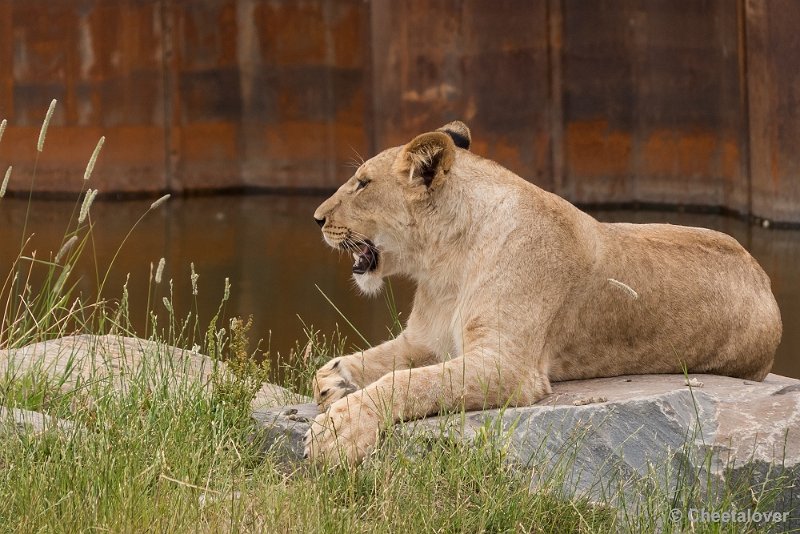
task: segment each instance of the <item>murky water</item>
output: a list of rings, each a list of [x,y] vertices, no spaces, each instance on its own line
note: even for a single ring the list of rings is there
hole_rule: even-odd
[[[162,283],[150,295],[150,306],[161,316],[167,315],[161,298],[169,295],[169,279],[173,280],[174,303],[180,316],[197,306],[202,320],[210,320],[220,304],[226,276],[233,286],[226,311],[229,315],[254,316],[253,337],[268,339],[273,353],[287,354],[303,336],[304,323],[324,332],[332,332],[338,323],[353,345],[365,345],[322,295],[323,291],[371,344],[387,338],[392,316],[383,297],[368,299],[358,294],[350,280],[351,258],[333,251],[322,243],[320,232],[311,215],[323,197],[279,196],[224,196],[173,200],[143,219],[122,247],[112,268],[104,294],[119,298],[127,273],[132,319],[140,333],[145,325],[151,262],[156,265],[163,256],[167,261]],[[772,371],[800,379],[800,231],[766,229],[749,225],[736,219],[711,215],[662,212],[599,211],[592,214],[605,221],[664,222],[702,226],[730,233],[755,255],[769,275],[783,316],[784,336]],[[87,260],[96,254],[100,279],[129,229],[146,210],[151,201],[97,202],[91,207],[95,241],[84,250]],[[75,203],[63,201],[34,201],[27,229],[36,234],[29,246],[41,258],[57,251]],[[6,198],[0,201],[0,274],[4,278],[18,252],[27,201]],[[94,294],[98,278],[93,259],[82,265],[77,290],[89,295]],[[401,314],[408,313],[413,288],[404,280],[392,280],[394,292]],[[190,261],[199,275],[197,296],[193,297],[190,280]]]

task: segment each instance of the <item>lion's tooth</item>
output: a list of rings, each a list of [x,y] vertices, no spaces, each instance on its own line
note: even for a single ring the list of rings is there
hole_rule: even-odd
[[[355,261],[359,261],[359,255],[357,253],[353,252],[352,254],[353,258]]]

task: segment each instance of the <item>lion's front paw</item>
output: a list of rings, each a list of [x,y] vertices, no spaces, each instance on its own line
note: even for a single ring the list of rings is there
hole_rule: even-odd
[[[323,411],[328,409],[332,404],[353,392],[357,391],[358,387],[353,383],[351,374],[346,368],[347,365],[345,357],[340,357],[332,360],[319,369],[316,373],[313,383],[314,399]]]
[[[321,462],[333,466],[343,464],[355,465],[361,461],[372,449],[377,441],[380,424],[378,414],[365,406],[358,396],[351,396],[333,403],[328,411],[321,414],[315,418],[305,436],[305,457],[317,462]]]

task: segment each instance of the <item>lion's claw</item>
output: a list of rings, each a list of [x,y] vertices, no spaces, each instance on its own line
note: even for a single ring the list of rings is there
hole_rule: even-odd
[[[357,385],[353,383],[351,375],[343,358],[337,358],[332,360],[318,370],[315,376],[313,387],[315,400],[322,410],[326,410],[334,403],[359,389]]]

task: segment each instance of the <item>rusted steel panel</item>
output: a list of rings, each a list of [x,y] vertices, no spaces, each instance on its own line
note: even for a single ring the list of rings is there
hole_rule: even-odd
[[[548,106],[549,81],[548,76],[547,3],[509,0],[486,2],[479,0],[415,0],[404,2],[380,0],[372,3],[372,36],[375,97],[375,145],[379,148],[406,143],[415,135],[454,119],[463,119],[473,128],[474,152],[496,159],[524,177],[546,188],[552,188],[551,157]]]
[[[288,187],[330,188],[339,185],[353,170],[346,164],[367,152],[370,126],[365,123],[371,95],[368,76],[369,44],[364,38],[368,31],[370,4],[357,0],[320,0],[316,1],[286,1],[261,3],[256,11],[256,23],[261,39],[258,59],[263,67],[258,80],[253,81],[254,92],[262,93],[266,110],[263,120],[252,136],[247,136],[250,165],[261,165],[269,172],[257,174],[251,171],[247,177],[248,183],[267,184]]]
[[[747,4],[748,82],[750,109],[750,130],[752,193],[752,210],[754,214],[772,219],[800,222],[800,68],[800,35],[797,30],[800,23],[800,4],[790,0],[765,1],[749,0]]]
[[[9,33],[0,44],[0,53],[13,59],[1,67],[4,83],[0,84],[0,118],[8,118],[9,126],[0,145],[0,163],[15,166],[9,191],[28,191],[39,129],[51,99],[56,98],[58,103],[37,168],[35,187],[37,191],[55,192],[78,191],[83,185],[83,171],[99,136],[106,135],[107,142],[95,170],[93,186],[107,192],[159,191],[165,187],[164,174],[163,97],[161,61],[158,52],[160,37],[160,3],[156,1],[33,2],[15,0],[2,3],[2,21]]]
[[[746,138],[740,132],[746,128],[746,107],[739,76],[739,28],[735,4],[723,0],[698,2],[692,0],[649,2],[628,0],[588,2],[564,0],[564,40],[565,194],[576,200],[586,202],[625,202],[632,201],[726,205],[745,212],[747,183]]]
[[[240,83],[237,49],[238,36],[236,2],[232,0],[212,0],[200,2],[168,2],[164,14],[165,63],[167,67],[167,87],[169,104],[166,111],[170,153],[169,184],[172,190],[219,189],[240,186],[240,162],[242,158],[239,125],[242,116]]]
[[[364,65],[368,64],[368,48],[363,38],[369,19],[368,4],[354,0],[341,1],[325,0],[303,1],[217,0],[198,3],[176,3],[170,8],[175,56],[169,67],[174,77],[171,94],[174,162],[174,188],[186,190],[242,186],[324,188],[335,187],[349,172],[344,162],[366,152],[369,127],[364,123],[368,96]]]

